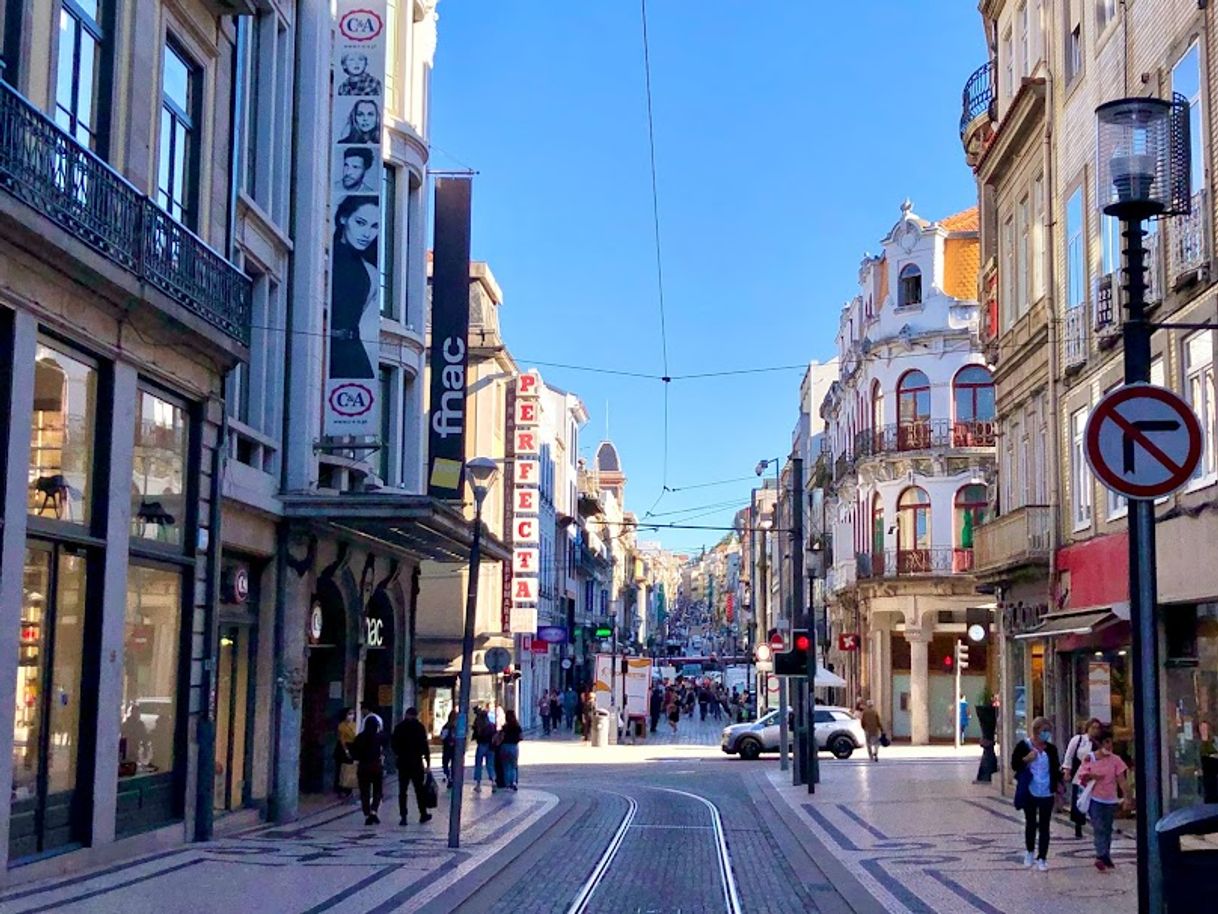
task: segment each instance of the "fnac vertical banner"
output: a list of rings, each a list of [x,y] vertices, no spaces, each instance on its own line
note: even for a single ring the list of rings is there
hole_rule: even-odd
[[[430,371],[428,491],[434,498],[461,499],[465,446],[465,425],[468,352],[471,215],[471,179],[460,178],[436,178],[435,185]]]
[[[376,437],[380,432],[378,369],[381,298],[380,274],[383,154],[382,133],[386,47],[386,0],[337,0],[337,18],[332,51],[330,199],[330,307],[324,433],[333,436]]]

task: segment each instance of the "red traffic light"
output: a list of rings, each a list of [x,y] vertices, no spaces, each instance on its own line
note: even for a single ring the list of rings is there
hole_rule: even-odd
[[[809,636],[801,633],[796,635],[794,642],[795,650],[805,652],[809,650],[811,646],[811,644]]]
[[[954,662],[952,655],[946,655],[943,659],[943,664],[945,668],[949,670],[952,669]]]

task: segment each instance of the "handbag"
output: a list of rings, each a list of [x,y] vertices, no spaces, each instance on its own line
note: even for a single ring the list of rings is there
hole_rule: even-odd
[[[890,739],[885,731],[881,731],[880,738],[880,743],[881,747],[889,747],[891,743]]]
[[[1092,780],[1085,785],[1079,795],[1074,805],[1080,814],[1087,815],[1089,810],[1093,791],[1096,782]]]
[[[357,765],[349,762],[341,764],[339,775],[339,787],[345,790],[353,790],[358,788]]]
[[[425,775],[423,790],[423,804],[425,808],[430,809],[437,808],[439,800],[438,797],[438,785],[432,773],[429,769]]]
[[[1030,789],[1032,778],[1032,773],[1030,767],[1025,767],[1016,774],[1016,787],[1014,795],[1014,808],[1022,811],[1028,803],[1031,796]]]

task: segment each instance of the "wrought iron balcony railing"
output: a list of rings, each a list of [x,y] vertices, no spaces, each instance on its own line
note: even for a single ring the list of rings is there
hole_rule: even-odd
[[[251,285],[248,277],[165,212],[87,148],[75,140],[7,84],[0,81],[0,187],[47,218],[110,261],[159,289],[181,306],[236,341],[249,345]]]
[[[967,80],[962,93],[962,112],[960,120],[960,135],[963,140],[969,124],[984,114],[990,113],[995,97],[995,69],[994,62],[990,61],[978,68]]]
[[[1174,217],[1167,221],[1169,246],[1170,281],[1175,284],[1189,273],[1208,265],[1210,254],[1208,203],[1207,193],[1203,188],[1191,196],[1191,212],[1187,215]]]
[[[1064,342],[1065,352],[1065,367],[1070,368],[1078,366],[1084,363],[1087,357],[1087,309],[1085,305],[1077,305],[1066,309]]]
[[[974,549],[963,547],[929,547],[921,548],[886,550],[882,553],[860,554],[857,558],[857,574],[859,579],[877,579],[914,576],[934,576],[972,573],[974,564]]]
[[[887,425],[877,429],[865,430],[856,434],[855,443],[855,456],[859,459],[882,454],[942,448],[979,447],[992,447],[995,442],[995,424],[993,420],[973,420],[925,419]]]

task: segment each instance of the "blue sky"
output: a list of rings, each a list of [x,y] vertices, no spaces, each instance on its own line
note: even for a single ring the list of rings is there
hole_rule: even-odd
[[[831,356],[840,305],[855,293],[859,260],[891,228],[907,195],[924,218],[937,218],[973,205],[976,193],[957,138],[961,88],[986,53],[975,5],[947,0],[832,2],[817,0],[650,0],[648,7],[669,375],[800,363]],[[433,167],[474,167],[473,257],[488,261],[504,291],[502,324],[509,348],[523,368],[542,361],[663,375],[639,4],[633,0],[577,0],[573,2],[446,0],[439,5],[439,37],[432,96]],[[752,481],[661,495],[663,489],[750,476],[759,458],[788,453],[798,408],[799,370],[670,383],[668,458],[665,470],[662,382],[542,366],[543,378],[582,396],[592,416],[582,439],[588,460],[608,425],[628,476],[627,506],[641,517],[653,506],[659,521],[730,525],[734,507],[694,508],[747,501]],[[639,535],[681,550],[715,542],[720,533],[670,530]]]

